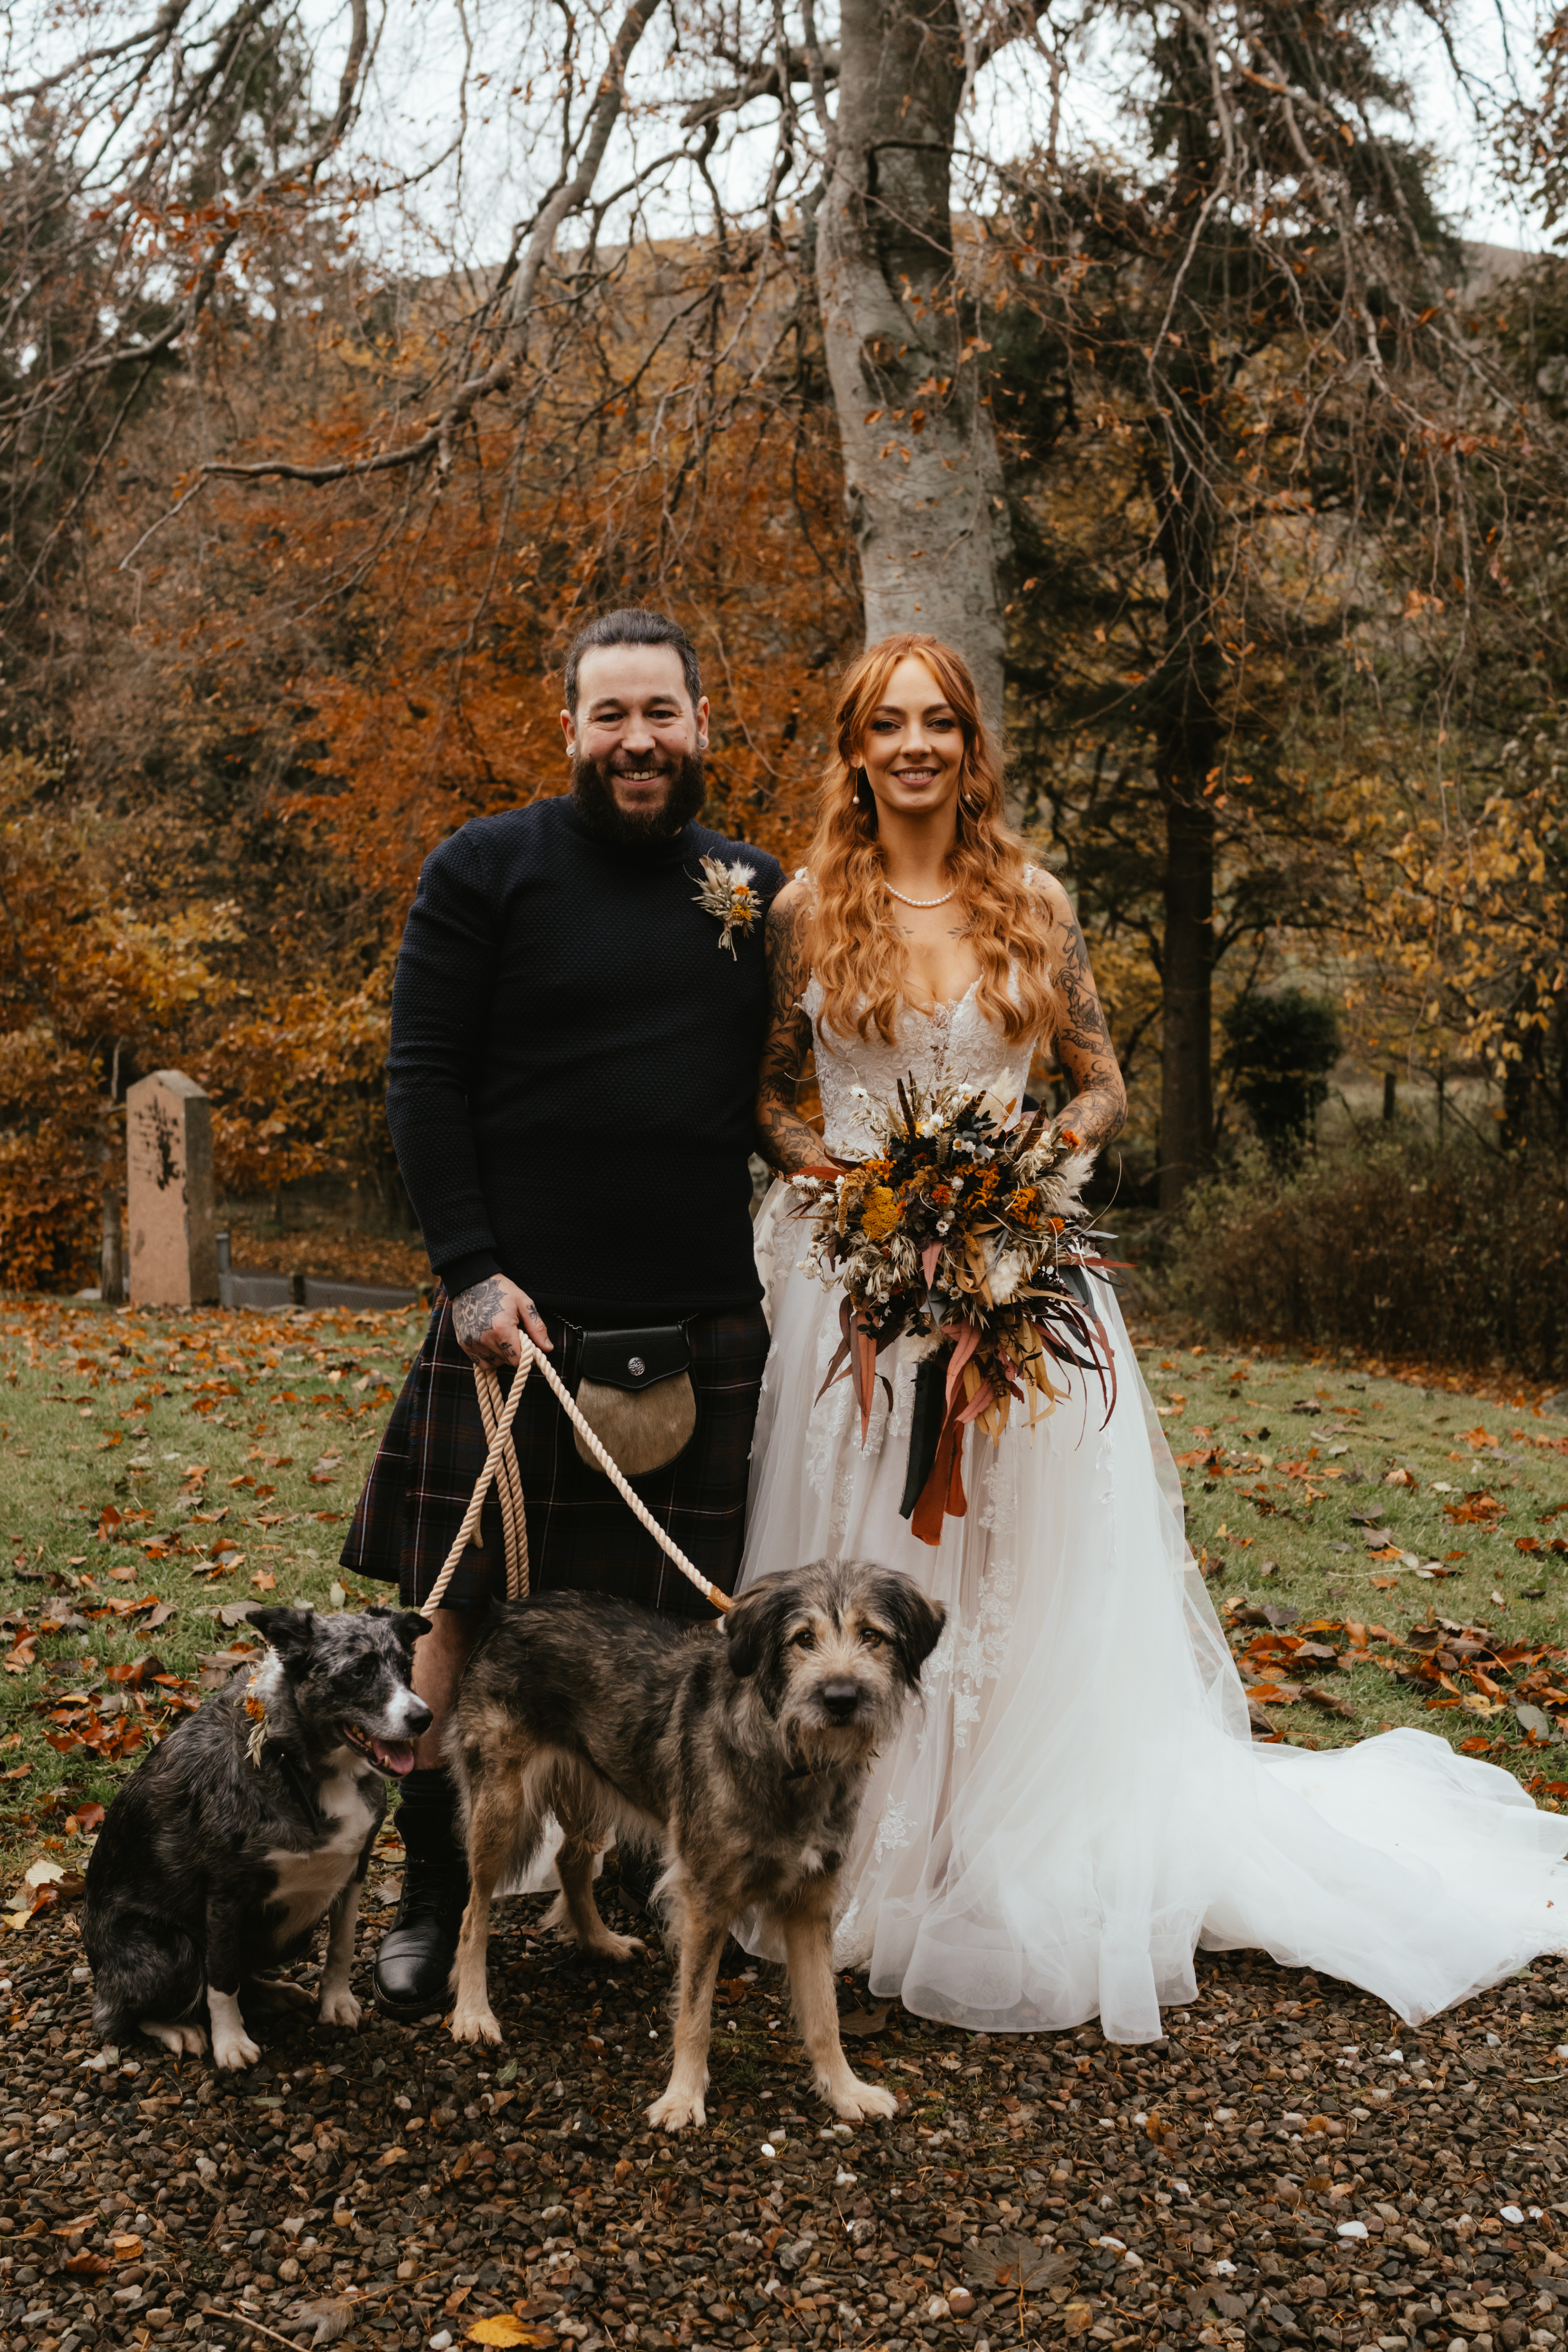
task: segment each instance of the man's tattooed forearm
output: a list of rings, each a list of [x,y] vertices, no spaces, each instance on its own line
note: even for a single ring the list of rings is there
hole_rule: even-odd
[[[459,1344],[470,1357],[495,1369],[516,1365],[521,1354],[517,1328],[520,1318],[535,1316],[534,1301],[503,1277],[491,1276],[458,1294],[453,1302],[454,1332]],[[543,1344],[543,1336],[537,1328],[531,1335],[539,1344]]]
[[[454,1330],[458,1342],[465,1345],[487,1332],[503,1306],[504,1291],[499,1277],[489,1277],[459,1293],[452,1304]]]
[[[793,906],[775,901],[768,914],[765,939],[769,1001],[768,1025],[759,1076],[755,1119],[760,1153],[777,1172],[787,1175],[821,1160],[822,1143],[816,1132],[795,1108],[800,1073],[812,1041],[810,1019],[799,1002],[806,983],[805,950],[806,913],[803,894],[786,893],[798,900]]]

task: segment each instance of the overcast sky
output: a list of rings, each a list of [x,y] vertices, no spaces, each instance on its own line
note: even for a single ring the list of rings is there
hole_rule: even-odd
[[[395,6],[386,20],[371,100],[361,129],[366,144],[405,166],[417,157],[429,165],[454,141],[465,60],[464,26],[473,40],[471,72],[495,67],[494,79],[470,96],[463,151],[437,166],[413,201],[413,219],[384,223],[392,247],[420,221],[444,244],[460,218],[468,257],[483,264],[504,251],[510,225],[551,171],[555,147],[552,116],[541,106],[521,121],[515,101],[483,119],[497,92],[519,78],[520,37],[529,1],[472,0],[463,13],[437,0],[419,0],[407,15]],[[1415,132],[1444,155],[1442,201],[1463,235],[1478,240],[1535,250],[1543,241],[1539,224],[1522,214],[1498,174],[1484,116],[1506,99],[1510,72],[1527,86],[1534,73],[1536,31],[1529,0],[1453,0],[1454,47],[1474,89],[1469,100],[1458,89],[1438,36],[1413,6],[1400,30],[1397,58],[1416,96]],[[1123,152],[1128,148],[1128,58],[1109,31],[1082,45],[1075,55],[1064,98],[1063,146]],[[991,153],[1016,152],[1043,132],[1047,96],[1043,60],[1021,42],[979,79],[969,125],[973,145]],[[766,179],[774,110],[762,103],[727,131],[712,162],[718,186],[742,214]],[[670,118],[633,122],[606,163],[602,188],[669,144]],[[646,224],[657,235],[686,232],[701,192],[682,180],[651,202]],[[669,20],[660,15],[638,53],[633,89],[650,98],[662,84]],[[687,47],[672,71],[688,90],[711,78],[706,61]],[[343,21],[333,0],[319,0],[318,24]],[[560,17],[541,10],[540,38],[555,39]]]

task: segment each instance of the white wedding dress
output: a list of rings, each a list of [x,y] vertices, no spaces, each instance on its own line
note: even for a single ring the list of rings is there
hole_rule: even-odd
[[[1513,1778],[1426,1733],[1400,1728],[1335,1753],[1252,1744],[1241,1682],[1184,1538],[1180,1484],[1112,1297],[1098,1284],[1121,1386],[1110,1421],[1091,1379],[1031,1435],[1016,1419],[997,1448],[971,1430],[963,1463],[970,1509],[928,1548],[900,1516],[915,1367],[903,1342],[886,1353],[866,1446],[847,1380],[816,1401],[839,1339],[837,1297],[801,1269],[805,1234],[777,1184],[759,1214],[757,1242],[773,1339],[756,1424],[742,1587],[825,1555],[869,1559],[901,1570],[947,1609],[947,1624],[898,1741],[879,1758],[845,1874],[835,1958],[918,2013],[979,2030],[1070,2028],[1096,2015],[1112,2041],[1158,2039],[1161,2006],[1194,1997],[1194,1949],[1252,1947],[1363,1986],[1412,2023],[1499,1979],[1540,1953],[1568,1949],[1568,1822],[1536,1810]],[[1023,1097],[1031,1047],[1007,1047],[970,994],[931,1016],[906,1012],[897,1045],[816,1037],[828,1150],[856,1159],[873,1148],[855,1087],[886,1100],[901,1075]],[[821,996],[814,980],[804,1001],[816,1024]]]

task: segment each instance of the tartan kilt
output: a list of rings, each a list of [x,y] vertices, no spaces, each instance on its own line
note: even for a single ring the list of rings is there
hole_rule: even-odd
[[[342,1566],[375,1580],[396,1583],[403,1606],[418,1608],[433,1586],[457,1533],[488,1451],[470,1360],[456,1341],[449,1299],[439,1291],[426,1339],[400,1392],[372,1465],[341,1556]],[[604,1475],[580,1459],[573,1425],[542,1379],[531,1375],[512,1427],[526,1508],[531,1589],[596,1592],[626,1599],[671,1616],[705,1616],[710,1605],[656,1544]],[[751,1443],[770,1338],[761,1306],[695,1318],[688,1323],[697,1415],[693,1438],[673,1464],[629,1482],[660,1524],[710,1580],[731,1592],[742,1559]],[[506,1597],[505,1554],[500,1506],[492,1485],[475,1541],[466,1549],[440,1605],[462,1610]],[[582,1333],[577,1327],[547,1314],[553,1367],[575,1394]]]

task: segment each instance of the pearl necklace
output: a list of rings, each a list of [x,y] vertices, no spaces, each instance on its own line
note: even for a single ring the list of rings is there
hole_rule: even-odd
[[[884,883],[889,894],[900,902],[911,908],[932,908],[946,904],[956,893],[956,885],[941,898],[923,900],[908,897],[893,888],[892,885]]]

